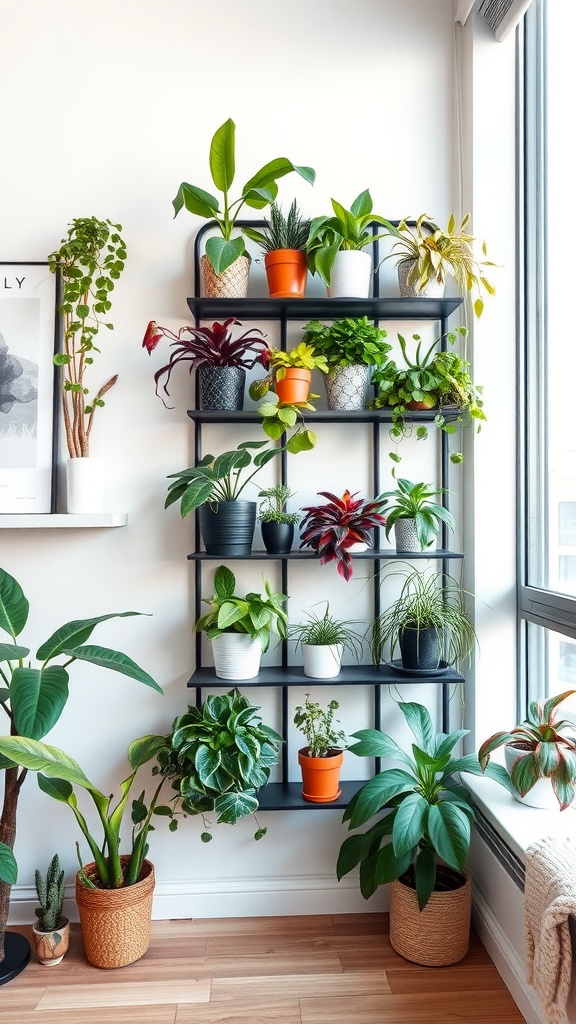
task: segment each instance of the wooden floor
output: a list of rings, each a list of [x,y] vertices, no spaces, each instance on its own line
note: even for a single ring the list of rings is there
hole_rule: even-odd
[[[464,1024],[468,1022],[499,1024],[524,1021],[477,936],[473,935],[467,958],[450,968],[422,968],[405,961],[390,948],[386,913],[301,917],[179,920],[153,922],[152,943],[145,957],[133,965],[113,971],[94,968],[85,961],[78,925],[74,925],[70,949],[60,965],[48,968],[38,965],[33,951],[29,966],[14,980],[0,987],[0,1024],[206,1024]],[[32,930],[23,926],[13,929],[29,936]]]

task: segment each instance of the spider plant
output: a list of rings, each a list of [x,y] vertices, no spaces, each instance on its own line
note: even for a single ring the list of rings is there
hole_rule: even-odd
[[[328,646],[337,645],[355,655],[359,658],[362,654],[363,644],[363,637],[351,628],[351,620],[339,620],[330,614],[328,601],[324,613],[321,617],[312,610],[306,611],[307,620],[301,623],[291,624],[288,629],[288,639],[296,641],[296,646],[304,644],[314,646]]]

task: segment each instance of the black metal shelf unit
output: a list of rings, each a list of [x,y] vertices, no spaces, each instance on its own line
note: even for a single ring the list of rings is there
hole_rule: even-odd
[[[282,690],[280,731],[284,738],[282,757],[282,782],[268,785],[259,793],[260,810],[343,808],[366,779],[341,782],[342,793],[337,801],[325,805],[307,803],[301,796],[301,784],[288,779],[288,740],[289,692],[292,687],[315,686],[370,686],[373,691],[373,727],[381,728],[381,694],[383,686],[404,682],[441,685],[443,697],[443,728],[447,730],[449,687],[465,683],[464,677],[450,668],[439,674],[412,676],[388,666],[359,665],[343,667],[338,677],[324,681],[305,677],[301,666],[289,665],[286,642],[281,645],[281,665],[262,668],[255,679],[238,681],[240,688],[272,687]],[[332,299],[326,298],[282,299],[251,298],[239,299],[192,297],[187,300],[198,327],[202,319],[224,319],[232,315],[245,322],[248,318],[279,321],[280,347],[286,348],[287,326],[289,321],[315,318],[332,320],[347,316],[366,316],[374,320],[410,320],[440,322],[442,336],[448,331],[448,319],[461,304],[463,299],[411,299],[379,297],[378,274],[375,274],[374,297],[366,299]],[[393,419],[390,409],[344,412],[325,410],[306,413],[306,420],[318,423],[366,423],[372,425],[372,469],[374,494],[380,493],[380,430]],[[393,549],[380,549],[378,531],[375,537],[375,548],[353,556],[374,562],[376,576],[382,562],[397,559],[409,560],[434,559],[441,562],[445,573],[451,560],[463,558],[461,553],[448,550],[447,529],[443,523],[440,548],[422,553],[398,553]],[[257,411],[217,412],[195,408],[187,412],[194,424],[194,449],[196,461],[202,457],[202,426],[214,423],[260,423]],[[196,702],[200,703],[205,689],[226,687],[227,681],[216,677],[213,668],[201,666],[201,636],[196,635],[196,669],[186,684],[196,690]],[[286,555],[270,555],[264,550],[254,550],[245,559],[273,560],[281,563],[281,592],[288,593],[289,563],[296,561],[312,561],[318,556],[311,550],[294,550]],[[187,557],[194,563],[195,619],[201,615],[202,582],[201,569],[203,561],[221,560],[222,556],[209,555],[199,547]],[[441,452],[441,487],[448,488],[449,451],[447,434],[438,430]],[[434,422],[435,411],[410,412],[410,420],[416,422]],[[195,247],[194,280],[199,291],[199,238]],[[283,456],[281,463],[281,480],[288,483],[288,460]],[[379,589],[374,586],[374,615],[380,612]],[[458,419],[459,410],[443,410],[446,419]],[[196,538],[201,536],[196,512]],[[446,493],[442,500],[448,504]]]

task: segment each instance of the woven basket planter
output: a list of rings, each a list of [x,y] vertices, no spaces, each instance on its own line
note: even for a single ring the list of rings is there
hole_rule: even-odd
[[[219,298],[225,297],[238,298],[246,297],[248,292],[249,273],[251,262],[247,256],[239,256],[236,261],[220,275],[216,274],[207,256],[203,255],[200,260],[204,287],[204,295],[208,297]]]
[[[146,953],[150,943],[152,903],[155,884],[154,868],[151,862],[144,860],[141,880],[133,885],[116,889],[90,889],[76,875],[76,899],[78,906],[85,954],[91,964],[100,968],[118,968],[137,961]],[[96,865],[92,863],[84,867],[84,873],[90,877],[96,876]],[[129,858],[123,855],[121,859],[123,867]]]
[[[471,913],[471,895],[470,878],[466,875],[466,882],[457,889],[433,893],[424,910],[420,912],[415,890],[398,880],[390,883],[390,942],[395,951],[407,960],[425,966],[439,967],[454,964],[461,960],[468,953]]]

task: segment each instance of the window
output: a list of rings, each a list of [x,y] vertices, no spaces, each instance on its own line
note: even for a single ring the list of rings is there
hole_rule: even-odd
[[[570,201],[573,190],[572,138],[566,112],[572,110],[576,93],[571,66],[576,14],[572,0],[534,0],[525,19],[523,58],[523,124],[521,132],[521,174],[520,237],[522,257],[523,297],[520,310],[521,339],[520,375],[523,404],[521,478],[524,482],[520,519],[519,599],[523,684],[519,710],[523,718],[528,700],[576,687],[576,608],[576,412],[571,394],[572,382],[576,380],[576,347],[571,320],[571,271],[566,266],[565,250],[572,231]]]

